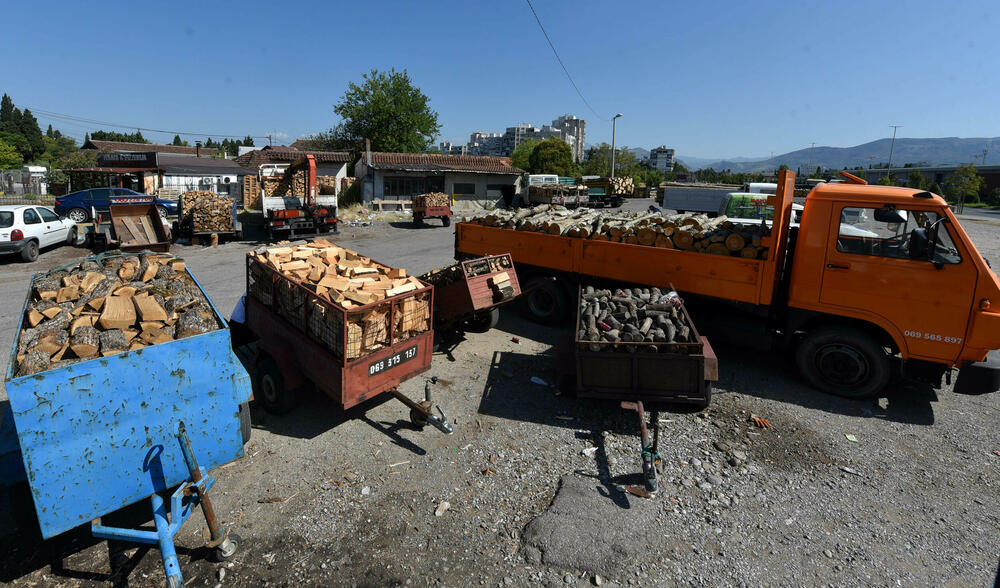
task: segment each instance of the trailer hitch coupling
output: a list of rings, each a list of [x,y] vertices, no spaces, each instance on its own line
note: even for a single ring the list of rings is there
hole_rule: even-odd
[[[402,393],[397,388],[393,388],[389,391],[399,400],[410,408],[410,419],[412,424],[420,430],[428,424],[447,434],[453,434],[453,426],[449,423],[445,414],[439,405],[432,404],[430,384],[437,382],[437,377],[431,377],[425,385],[425,399],[417,403]],[[437,410],[440,416],[433,415],[432,407]]]

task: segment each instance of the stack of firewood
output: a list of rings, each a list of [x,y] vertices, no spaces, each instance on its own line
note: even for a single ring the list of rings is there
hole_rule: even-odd
[[[581,293],[579,321],[577,325],[577,341],[582,348],[592,351],[666,352],[672,350],[670,343],[694,343],[694,337],[687,319],[680,307],[680,300],[676,292],[652,288],[597,289],[588,285]],[[643,343],[648,345],[632,345],[632,343]]]
[[[31,293],[19,336],[16,358],[18,376],[28,375],[80,361],[138,349],[214,330],[219,327],[211,306],[186,270],[184,261],[168,254],[149,254],[88,259],[71,268],[54,271],[34,278]]]
[[[413,206],[431,207],[440,206],[448,206],[450,203],[450,198],[447,194],[434,192],[436,193],[429,193],[413,196],[411,199]]]
[[[417,277],[407,275],[406,269],[385,266],[355,252],[320,238],[310,242],[263,247],[251,253],[253,262],[277,270],[287,281],[283,287],[280,283],[276,298],[277,310],[290,318],[306,320],[308,332],[337,354],[344,352],[350,360],[375,351],[390,344],[388,322],[391,303],[395,323],[392,335],[392,343],[409,338],[429,329],[430,299],[426,292],[416,292],[426,287]],[[250,294],[271,305],[270,290],[264,277],[252,275]],[[300,285],[315,295],[307,311],[303,310],[306,300],[296,290],[285,287]],[[347,342],[341,338],[345,312],[348,308],[352,312],[346,315]],[[409,293],[413,294],[392,302],[387,299]]]
[[[257,210],[261,210],[261,201],[260,184],[259,180],[256,176],[246,175],[243,180],[243,206],[248,209]]]
[[[630,196],[634,194],[635,190],[633,178],[625,176],[627,177],[619,177],[609,178],[610,194]]]
[[[495,210],[483,213],[465,221],[492,227],[538,232],[577,238],[618,242],[756,259],[766,257],[766,248],[762,244],[762,238],[769,234],[769,229],[764,223],[748,225],[731,223],[725,216],[713,218],[700,214],[631,213],[627,212],[607,213],[592,209],[579,209],[573,211],[561,206],[544,204],[519,211]]]
[[[449,266],[432,270],[420,276],[420,279],[437,287],[445,286],[466,278],[460,263],[456,263]]]
[[[305,193],[306,176],[304,171],[300,170],[290,175],[286,174],[281,176],[265,176],[263,180],[264,197],[303,197]]]
[[[227,196],[221,196],[211,191],[187,191],[180,196],[181,214],[180,223],[189,226],[194,233],[203,233],[228,232],[233,231],[233,220],[232,215],[233,199]]]
[[[332,195],[336,194],[338,179],[336,176],[317,176],[317,195]]]

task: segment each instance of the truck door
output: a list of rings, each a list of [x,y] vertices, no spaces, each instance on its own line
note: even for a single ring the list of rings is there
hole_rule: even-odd
[[[894,326],[903,336],[905,343],[904,357],[915,356],[926,359],[952,361],[958,358],[966,331],[977,280],[977,272],[969,254],[954,242],[948,221],[932,209],[896,209],[834,204],[820,297],[822,303],[847,309],[844,314],[872,321],[878,317]],[[932,255],[920,236],[936,233],[936,244]]]

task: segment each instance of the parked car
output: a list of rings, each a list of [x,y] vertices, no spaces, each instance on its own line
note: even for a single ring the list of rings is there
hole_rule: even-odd
[[[36,260],[41,248],[66,244],[75,244],[77,237],[76,222],[58,215],[49,207],[26,205],[0,206],[0,253],[7,254],[19,253],[24,261],[30,262]]]
[[[92,188],[71,193],[57,198],[55,202],[55,212],[79,223],[91,220],[91,208],[100,211],[107,211],[113,199],[115,204],[127,204],[147,202],[152,198],[161,217],[174,216],[178,213],[178,202],[174,200],[163,199],[123,188]]]

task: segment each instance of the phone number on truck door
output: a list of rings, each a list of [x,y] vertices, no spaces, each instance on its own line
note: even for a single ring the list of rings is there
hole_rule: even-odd
[[[943,336],[939,334],[916,331],[906,330],[903,335],[910,338],[953,344],[960,344],[963,339],[956,337]]]

